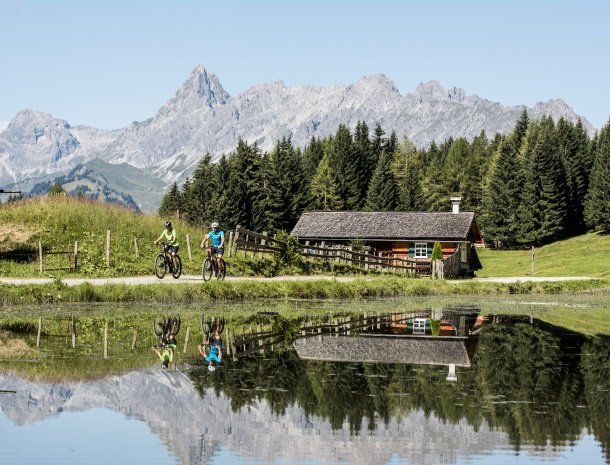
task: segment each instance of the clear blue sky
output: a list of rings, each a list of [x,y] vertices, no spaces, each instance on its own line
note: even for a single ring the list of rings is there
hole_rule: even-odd
[[[194,65],[201,64],[216,74],[229,94],[236,95],[254,84],[281,79],[288,85],[351,83],[368,74],[383,73],[394,81],[402,94],[413,91],[418,83],[436,79],[446,88],[454,86],[505,105],[524,104],[560,97],[599,129],[610,117],[610,1],[431,1],[348,0],[266,1],[196,0],[190,1],[0,0],[0,121],[10,121],[18,111],[27,108],[47,112],[76,124],[85,124],[102,128],[115,128],[153,116],[189,76]]]

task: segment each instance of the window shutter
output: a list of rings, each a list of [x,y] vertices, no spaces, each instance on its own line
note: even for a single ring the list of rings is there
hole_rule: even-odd
[[[427,245],[427,257],[431,257],[432,256],[433,244],[434,243],[428,242]]]
[[[410,257],[414,257],[415,255],[415,244],[412,242],[410,242],[409,245],[409,255]]]

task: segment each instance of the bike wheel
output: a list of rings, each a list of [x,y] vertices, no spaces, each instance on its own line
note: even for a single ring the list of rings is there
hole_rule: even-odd
[[[224,280],[226,273],[226,264],[224,260],[225,259],[221,259],[221,266],[220,270],[218,270],[217,274],[217,278],[221,280]]]
[[[172,268],[172,275],[174,279],[178,279],[180,276],[182,272],[181,260],[178,254],[175,256],[176,262],[176,266]]]
[[[213,274],[213,266],[211,260],[208,258],[206,258],[203,263],[202,268],[202,272],[203,280],[206,281],[210,280]]]
[[[153,267],[154,272],[156,276],[160,279],[161,279],[165,276],[166,272],[166,263],[165,258],[163,254],[159,254],[155,259]]]

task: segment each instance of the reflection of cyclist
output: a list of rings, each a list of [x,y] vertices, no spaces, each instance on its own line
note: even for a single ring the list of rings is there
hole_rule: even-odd
[[[210,246],[210,253],[216,253],[217,265],[216,269],[217,271],[221,270],[221,261],[224,251],[224,233],[219,227],[218,222],[213,222],[211,225],[212,230],[207,234],[201,243],[201,248],[205,248],[209,241],[211,241]]]
[[[220,337],[219,331],[217,326],[214,336],[212,340],[210,340],[210,336],[206,335],[202,344],[198,346],[198,350],[201,355],[208,363],[208,370],[212,371],[216,370],[214,364],[220,364],[222,359],[222,341]]]
[[[172,346],[168,345],[161,348],[161,349],[153,347],[153,349],[159,357],[162,363],[162,368],[166,369],[173,360],[173,350]]]
[[[154,243],[157,244],[163,240],[165,240],[167,246],[169,246],[169,250],[171,254],[173,262],[173,267],[175,270],[177,266],[176,261],[176,255],[179,249],[179,245],[176,236],[176,231],[172,227],[171,221],[166,221],[164,230],[159,237]]]

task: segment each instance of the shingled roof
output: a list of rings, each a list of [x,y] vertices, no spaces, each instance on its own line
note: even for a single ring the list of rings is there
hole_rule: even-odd
[[[292,235],[301,239],[340,240],[348,240],[358,238],[372,240],[408,240],[423,239],[446,240],[466,240],[475,216],[473,212],[462,212],[458,213],[444,212],[312,212],[303,214],[291,232]]]
[[[464,367],[470,367],[470,361],[465,345],[465,337],[399,336],[381,336],[377,335],[355,336],[336,336],[324,335],[316,337],[295,340],[296,351],[301,359],[347,362],[421,364],[434,365],[446,365],[453,364]]]

